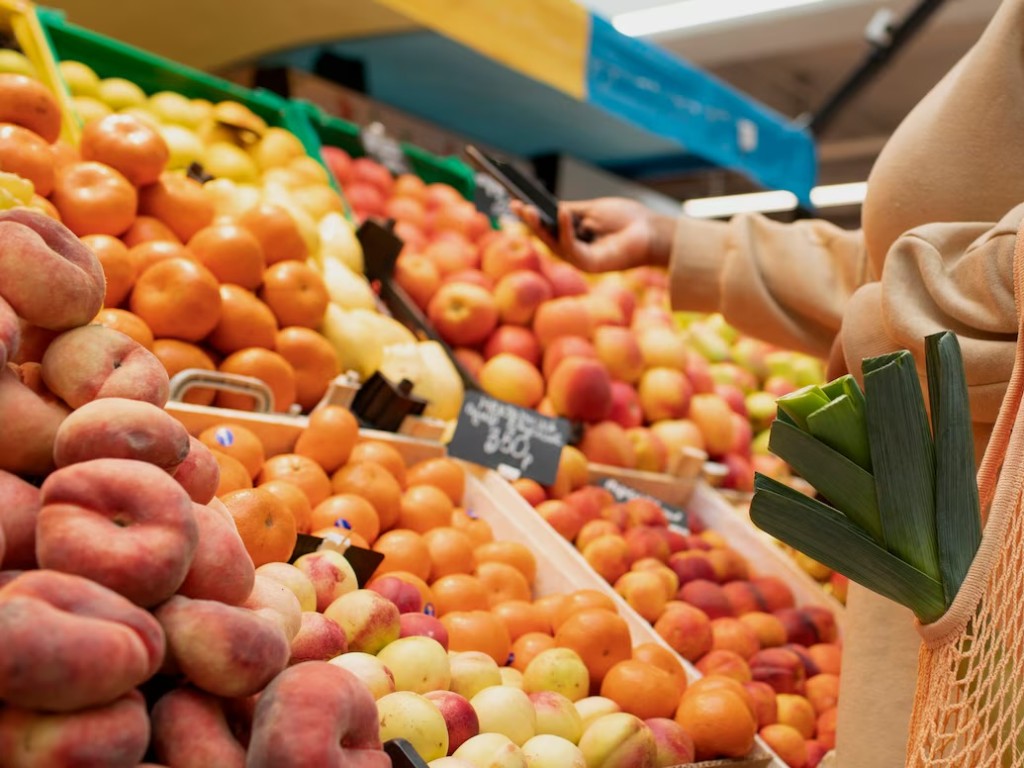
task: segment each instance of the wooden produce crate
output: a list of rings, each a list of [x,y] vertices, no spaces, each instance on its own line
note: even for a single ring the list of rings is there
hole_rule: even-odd
[[[489,523],[496,539],[517,541],[527,545],[534,552],[537,562],[537,573],[534,587],[535,597],[584,589],[595,589],[609,596],[629,626],[633,644],[654,643],[672,651],[650,624],[639,615],[589,565],[571,544],[556,534],[498,473],[464,463],[467,470],[467,483],[463,506]],[[299,435],[308,424],[308,417],[234,410],[192,405],[173,401],[165,408],[194,435],[215,424],[231,424],[245,427],[254,432],[264,443],[268,456],[291,451]],[[442,444],[393,433],[361,430],[360,441],[385,441],[396,448],[408,464],[446,455],[446,449]],[[740,760],[719,760],[692,764],[687,768],[787,768],[758,737],[753,753]],[[701,676],[695,667],[684,659],[680,659],[691,681]]]

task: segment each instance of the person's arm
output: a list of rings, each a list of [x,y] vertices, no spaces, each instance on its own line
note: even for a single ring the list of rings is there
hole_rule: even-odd
[[[1013,285],[1013,264],[1018,230],[1024,217],[1024,205],[1019,205],[997,223],[941,223],[922,226],[900,237],[887,254],[881,281],[858,290],[848,304],[841,337],[848,370],[859,375],[861,359],[905,348],[914,353],[920,372],[924,372],[924,337],[947,330],[957,333],[964,357],[973,422],[989,429],[994,422],[1008,384],[1016,352],[1018,324]],[[979,429],[979,437],[983,440],[988,429]]]
[[[745,333],[777,345],[827,359],[840,327],[847,301],[858,287],[878,277],[870,273],[860,232],[850,232],[818,219],[782,224],[758,215],[739,215],[726,223],[681,217],[676,224],[670,263],[671,301],[675,309],[722,313],[729,323]]]

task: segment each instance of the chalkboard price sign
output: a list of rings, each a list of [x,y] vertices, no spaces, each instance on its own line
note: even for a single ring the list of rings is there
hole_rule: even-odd
[[[477,391],[467,391],[448,452],[453,456],[495,469],[511,479],[526,477],[547,486],[554,482],[562,449],[567,442],[571,431],[571,424],[563,419],[555,419],[497,400]]]
[[[684,510],[670,505],[652,496],[645,494],[614,478],[603,478],[597,484],[608,491],[617,502],[622,503],[639,498],[655,502],[663,511],[670,525],[679,528],[689,530],[687,514]]]

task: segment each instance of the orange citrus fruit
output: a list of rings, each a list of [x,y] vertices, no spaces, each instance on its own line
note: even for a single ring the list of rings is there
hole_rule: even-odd
[[[532,596],[530,586],[520,571],[512,566],[502,562],[485,562],[478,565],[475,575],[482,581],[489,591],[489,604],[493,607],[509,601],[529,601]]]
[[[181,241],[188,241],[196,232],[212,223],[215,213],[214,204],[204,191],[202,185],[196,181],[183,175],[174,173],[164,173],[157,182],[141,189],[139,193],[139,214],[154,217],[168,226]]]
[[[706,690],[694,695],[685,695],[674,717],[693,739],[697,761],[719,758],[739,758],[748,754],[753,746],[756,733],[756,720],[741,697],[733,692],[724,690]]]
[[[377,514],[372,505],[362,497],[351,494],[335,494],[327,498],[315,507],[312,512],[312,524],[315,529],[333,527],[341,527],[355,532],[371,545],[379,536],[380,524]]]
[[[616,664],[608,670],[601,684],[600,695],[617,703],[622,710],[645,720],[652,718],[671,718],[676,712],[682,695],[673,676],[656,666],[639,660],[629,659]]]
[[[297,532],[307,534],[311,533],[312,527],[312,509],[304,492],[297,486],[283,480],[272,480],[260,484],[258,487],[274,495],[287,506],[295,521]]]
[[[331,478],[331,484],[335,493],[352,493],[363,497],[372,504],[379,517],[382,531],[388,530],[395,526],[400,516],[402,490],[400,484],[388,470],[379,464],[367,461],[356,464],[349,464],[339,469]],[[429,556],[423,566],[430,568]]]
[[[686,671],[677,655],[657,643],[649,642],[637,645],[633,649],[633,659],[645,662],[661,669],[673,677],[679,689],[680,696],[686,691],[688,684]]]
[[[302,262],[289,260],[276,263],[266,269],[260,294],[261,299],[268,305],[282,326],[297,326],[313,329],[319,327],[323,320],[329,303],[329,295],[323,279],[316,270]]]
[[[570,648],[580,656],[590,673],[592,687],[599,686],[605,675],[616,663],[630,659],[632,652],[632,642],[627,622],[617,614],[602,608],[592,608],[573,613],[557,628],[555,636],[556,646]]]
[[[475,554],[478,563],[494,561],[501,562],[514,566],[526,577],[528,583],[532,585],[536,575],[536,559],[532,551],[524,544],[512,541],[493,541],[476,547]]]
[[[249,488],[253,486],[252,480],[243,464],[233,457],[215,450],[212,453],[218,464],[220,471],[219,484],[215,495],[219,497],[230,492]]]
[[[415,532],[402,529],[394,529],[379,536],[373,544],[373,550],[385,555],[384,559],[380,564],[376,572],[379,575],[393,571],[402,571],[410,573],[423,580],[428,579],[430,572],[430,561],[429,552],[420,535]]]
[[[218,282],[212,273],[200,264],[186,258],[171,258],[156,263],[138,276],[129,301],[130,309],[147,323],[156,337],[181,339],[187,341],[200,341],[217,326],[221,312],[221,301]]]
[[[493,531],[489,523],[474,513],[468,512],[461,508],[454,508],[450,516],[449,525],[466,533],[477,547],[494,541]]]
[[[490,610],[504,622],[513,642],[524,635],[532,633],[540,633],[551,636],[551,626],[543,610],[527,600],[513,599],[494,604]],[[522,576],[516,572],[518,576]]]
[[[259,487],[230,492],[221,499],[233,516],[240,536],[256,567],[269,562],[287,562],[293,552],[297,539],[296,523],[287,506],[273,494]]]
[[[444,576],[431,583],[431,589],[433,593],[436,615],[440,617],[455,611],[485,610],[490,606],[486,587],[478,577],[467,574],[457,573]]]
[[[117,307],[127,298],[134,284],[137,272],[127,247],[118,239],[112,236],[96,234],[81,238],[82,242],[90,248],[98,258],[106,278],[105,307]]]
[[[129,311],[116,308],[107,308],[100,311],[94,320],[97,324],[120,331],[133,339],[148,350],[152,350],[154,340],[152,331],[142,319]]]
[[[263,251],[258,239],[247,230],[233,223],[215,223],[200,230],[188,240],[188,247],[198,261],[208,268],[221,282],[234,284],[246,289],[255,291],[262,284],[265,261]]]
[[[406,475],[406,482],[410,485],[431,485],[440,489],[446,493],[454,504],[458,505],[462,503],[465,490],[465,470],[456,460],[448,458],[434,458],[419,462],[408,468]]]
[[[307,428],[299,435],[294,448],[295,453],[313,459],[328,473],[333,473],[345,464],[359,436],[359,423],[348,409],[335,405],[328,405],[313,411],[310,415]]]
[[[429,553],[431,563],[430,582],[448,574],[460,573],[465,574],[472,573],[476,566],[473,541],[463,532],[451,527],[442,527],[427,531],[422,536]]]
[[[173,258],[183,258],[192,260],[192,254],[188,249],[175,240],[150,240],[133,246],[129,252],[136,274],[141,275],[152,266],[162,261]]]
[[[212,371],[217,370],[213,360],[203,349],[194,344],[176,339],[155,339],[151,350],[163,365],[170,378],[184,369],[198,369]],[[213,403],[217,392],[213,389],[196,387],[187,391],[183,398],[183,402],[198,405],[209,405]]]
[[[287,412],[295,401],[296,393],[296,379],[294,370],[288,362],[278,354],[268,349],[250,347],[230,354],[221,364],[219,368],[221,372],[253,377],[262,381],[269,387],[273,396],[275,412]],[[255,404],[253,398],[247,395],[228,392],[218,392],[216,403],[218,407],[240,410],[252,410]]]
[[[308,254],[308,248],[295,222],[287,211],[279,206],[267,203],[263,203],[249,209],[238,218],[238,224],[245,228],[254,235],[261,245],[268,265],[287,260],[296,260],[304,262]]]
[[[261,440],[256,434],[244,426],[224,423],[214,425],[202,431],[198,436],[199,441],[212,450],[221,452],[238,460],[243,466],[251,479],[255,479],[260,472],[265,460],[265,450]]]
[[[121,240],[129,249],[145,242],[160,240],[176,242],[180,243],[180,239],[168,226],[158,219],[150,216],[139,215],[126,232],[121,235]]]
[[[277,321],[266,305],[257,298],[255,294],[236,285],[222,284],[219,289],[222,307],[220,320],[207,339],[207,343],[219,352],[226,355],[251,347],[274,349],[277,330]]]
[[[553,628],[557,630],[570,616],[580,611],[595,608],[601,608],[616,613],[617,607],[613,599],[603,592],[593,589],[581,589],[568,594],[561,603],[553,619]]]
[[[368,440],[355,444],[348,461],[350,465],[366,462],[373,462],[387,469],[404,489],[406,481],[406,469],[405,462],[401,454],[393,445],[377,440]]]
[[[512,659],[511,666],[523,673],[531,660],[540,653],[555,647],[555,639],[549,634],[538,632],[528,632],[515,639],[511,647]],[[500,615],[495,611],[496,615]]]
[[[304,493],[313,509],[331,494],[331,486],[329,478],[320,466],[308,458],[294,454],[281,454],[270,458],[263,464],[258,480],[260,484],[272,480],[283,480],[299,487]]]
[[[489,654],[501,667],[508,662],[511,644],[503,623],[491,613],[481,610],[451,612],[441,617],[441,621],[447,630],[449,637],[449,650],[457,652],[473,650]]]
[[[453,504],[444,492],[430,485],[412,485],[402,494],[400,518],[397,526],[425,533],[435,528],[448,527],[452,520]]]
[[[275,351],[283,357],[292,367],[295,372],[296,384],[296,401],[305,412],[315,407],[325,395],[331,382],[340,374],[340,365],[336,351],[329,341],[318,332],[308,328],[294,326],[283,328],[275,333],[273,344]]]

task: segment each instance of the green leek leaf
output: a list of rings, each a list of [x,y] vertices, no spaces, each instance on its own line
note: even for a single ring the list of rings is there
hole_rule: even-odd
[[[853,400],[845,394],[841,394],[807,417],[808,432],[825,444],[834,449],[864,469],[871,471],[870,449],[867,433],[866,415],[858,410]]]
[[[878,359],[866,360],[863,365],[866,394],[868,430],[878,503],[887,547],[895,555],[936,581],[941,581],[939,564],[935,512],[935,469],[934,448],[917,372],[912,355],[904,351],[882,358],[888,361],[880,364]]]
[[[755,479],[755,490],[750,509],[751,519],[758,527],[816,560],[873,591],[908,607],[926,624],[938,619],[946,610],[942,584],[886,550],[871,539],[857,526],[835,509],[809,498],[770,478],[758,474]]]
[[[793,422],[803,430],[807,430],[806,419],[809,414],[828,403],[828,399],[818,386],[812,385],[800,389],[796,391],[778,398],[777,403],[779,409],[787,414]]]
[[[873,476],[841,454],[825,445],[795,426],[777,420],[772,426],[769,435],[769,449],[785,461],[835,507],[842,512],[883,547],[885,540],[877,502],[875,481]]]
[[[982,536],[980,506],[974,458],[973,430],[970,413],[967,386],[959,344],[954,334],[947,332],[926,337],[926,355],[929,397],[935,448],[935,486],[936,524],[939,561],[947,602],[951,603],[958,591],[977,552]]]

